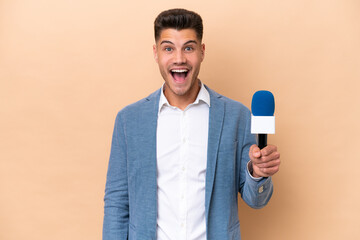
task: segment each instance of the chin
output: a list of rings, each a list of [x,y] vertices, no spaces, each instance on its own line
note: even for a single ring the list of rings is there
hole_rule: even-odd
[[[171,91],[178,96],[182,96],[186,95],[189,91],[189,87],[185,86],[181,87],[177,87],[173,86],[174,87],[170,87]]]

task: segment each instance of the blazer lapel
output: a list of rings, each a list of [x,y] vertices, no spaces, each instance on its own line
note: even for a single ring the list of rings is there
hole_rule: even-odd
[[[157,170],[156,147],[157,117],[158,119],[158,108],[160,93],[161,90],[158,90],[147,97],[142,109],[142,121],[146,121],[145,128],[139,130],[143,136],[142,138],[143,140],[141,149],[138,149],[141,153],[142,156],[144,156],[142,164],[142,176],[138,176],[146,181],[141,182],[145,191],[143,196],[143,204],[146,205],[148,219],[144,220],[144,224],[146,224],[151,234],[155,234],[156,229],[157,211]]]
[[[209,209],[214,182],[217,158],[217,156],[220,140],[223,124],[225,107],[220,95],[208,88],[206,89],[209,91],[210,97],[209,125],[208,139],[207,162],[206,178],[205,195],[205,210],[206,218],[208,218]]]

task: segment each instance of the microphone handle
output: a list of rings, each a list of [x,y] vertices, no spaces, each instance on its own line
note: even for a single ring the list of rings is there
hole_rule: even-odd
[[[258,146],[261,150],[262,149],[267,146],[267,134],[258,134]]]

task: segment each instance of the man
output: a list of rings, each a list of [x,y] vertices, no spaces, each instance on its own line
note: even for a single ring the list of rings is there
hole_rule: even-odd
[[[172,9],[161,13],[155,20],[155,44],[153,48],[155,59],[159,66],[160,72],[165,82],[162,88],[143,99],[126,107],[118,113],[115,124],[108,170],[105,194],[105,208],[103,232],[103,240],[127,239],[154,240],[172,240],[177,239],[200,240],[215,240],[240,239],[237,195],[239,191],[246,204],[254,208],[260,208],[266,205],[272,195],[272,183],[270,177],[278,171],[280,162],[276,147],[271,145],[261,150],[255,144],[254,136],[250,134],[250,111],[240,103],[229,99],[216,93],[202,83],[198,78],[201,63],[204,58],[205,46],[202,42],[203,27],[201,17],[196,13],[182,9]]]

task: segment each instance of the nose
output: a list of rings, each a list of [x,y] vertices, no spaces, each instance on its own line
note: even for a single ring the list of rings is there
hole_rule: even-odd
[[[186,63],[186,57],[184,53],[182,52],[184,51],[178,50],[180,51],[176,51],[174,58],[174,63],[177,64],[182,64]]]

